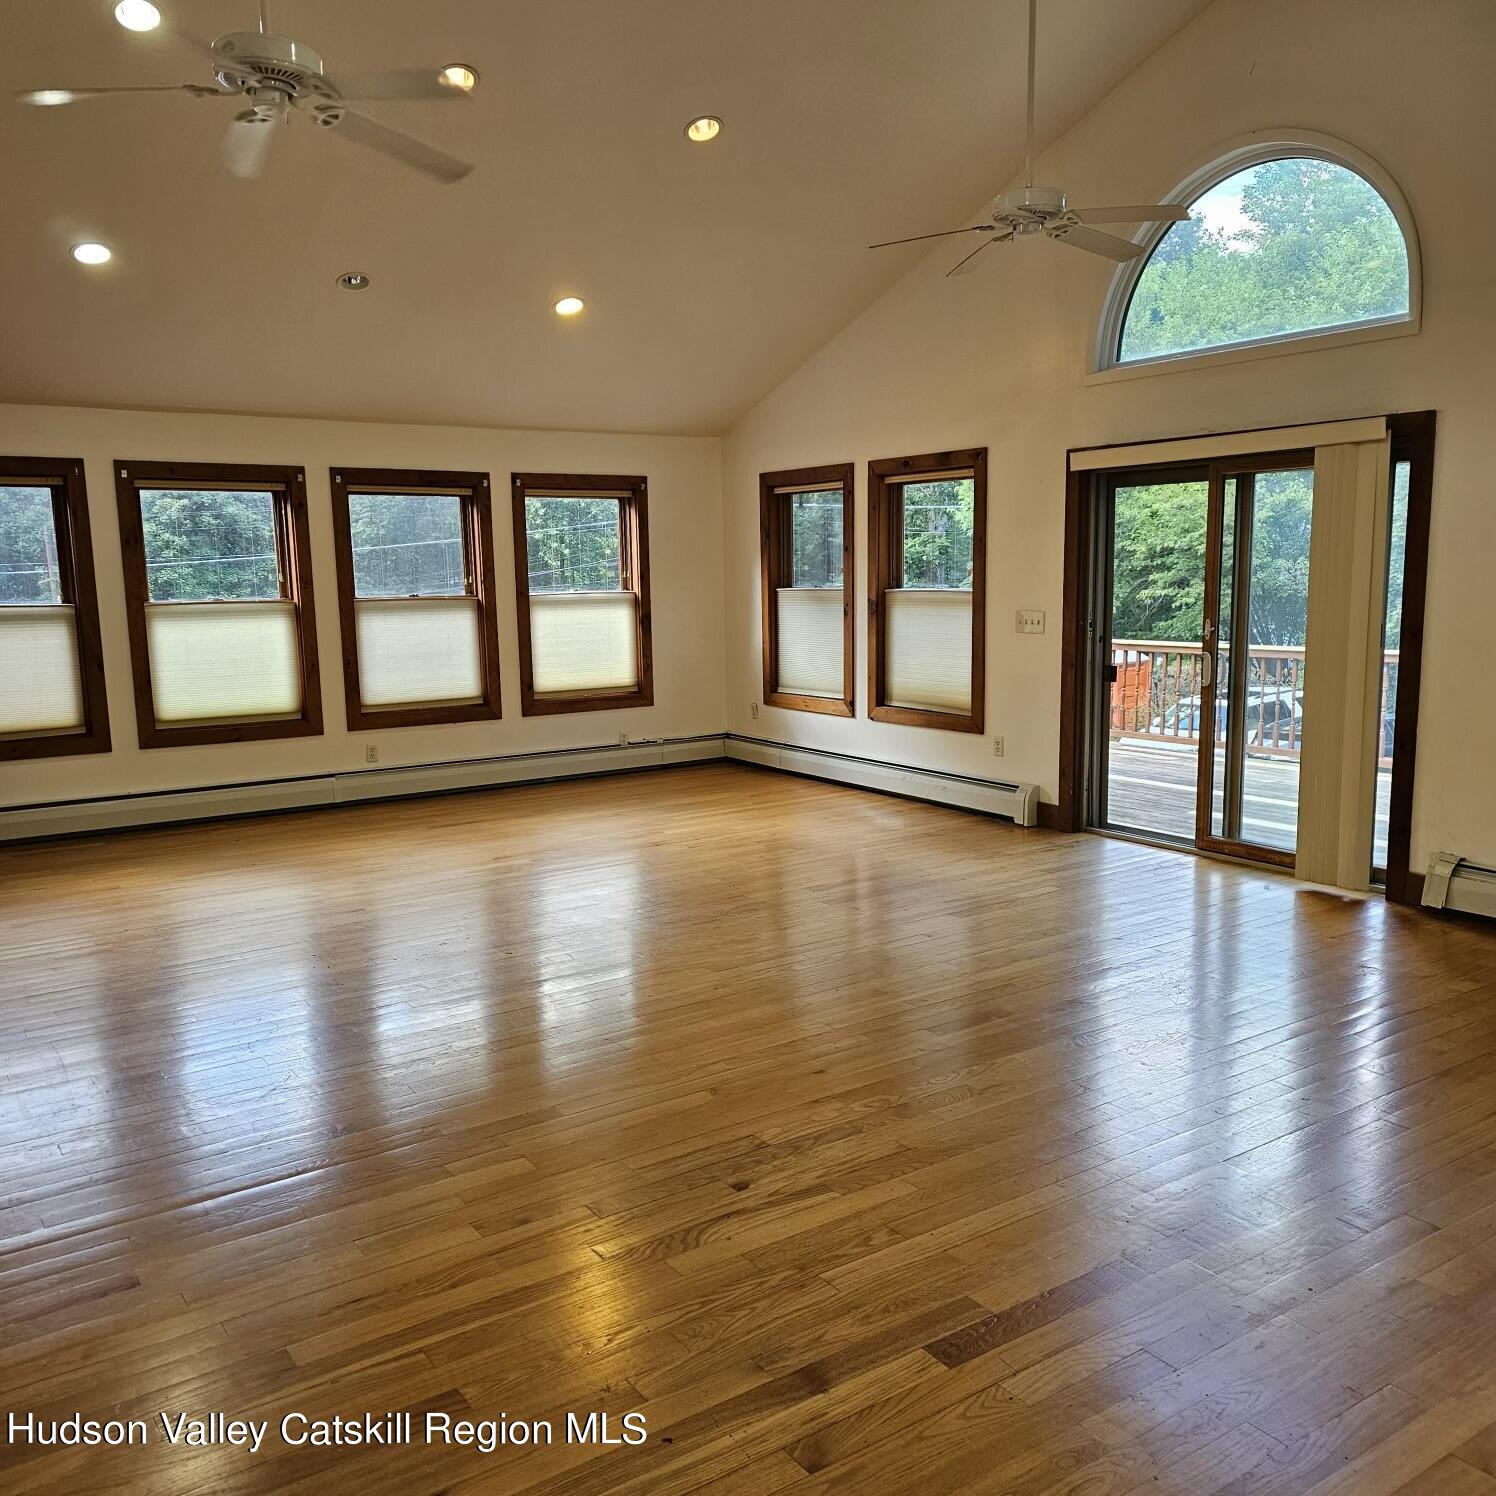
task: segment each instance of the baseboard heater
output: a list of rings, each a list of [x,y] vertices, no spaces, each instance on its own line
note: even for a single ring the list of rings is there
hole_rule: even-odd
[[[1424,881],[1422,903],[1426,907],[1496,918],[1496,870],[1468,863],[1456,854],[1440,853],[1434,856]]]
[[[18,807],[0,812],[0,843],[207,819],[231,818],[283,811],[604,774],[721,759],[725,750],[720,734],[699,737],[506,756],[439,764],[346,772],[308,778],[127,795],[101,799]]]
[[[911,767],[731,734],[726,737],[726,757],[739,761],[1004,817],[1021,826],[1035,826],[1038,820],[1039,789],[1037,785],[998,782]]]

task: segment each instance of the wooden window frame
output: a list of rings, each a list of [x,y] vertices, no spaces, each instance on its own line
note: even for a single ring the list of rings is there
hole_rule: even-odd
[[[986,606],[987,448],[981,447],[870,461],[868,465],[868,670],[869,718],[877,722],[978,734],[984,730]],[[902,580],[902,484],[930,480],[953,471],[970,470],[974,484],[971,707],[963,714],[888,705],[886,698],[885,593]]]
[[[759,478],[760,504],[763,700],[769,706],[847,718],[855,717],[855,636],[853,607],[855,536],[854,464],[847,463],[762,473]],[[834,484],[840,487],[842,498],[843,685],[840,699],[778,690],[778,624],[775,597],[778,589],[790,585],[788,565],[792,554],[790,489],[825,489]]]
[[[343,467],[330,470],[340,629],[347,726],[350,732],[497,720],[501,718],[496,569],[494,560],[490,474],[483,472]],[[427,491],[450,496],[455,489],[460,492],[465,595],[477,598],[479,617],[480,671],[484,694],[479,702],[365,708],[362,704],[356,617],[356,595],[349,502],[350,493],[420,494]]]
[[[323,722],[304,468],[295,466],[131,461],[116,460],[115,474],[128,631],[130,642],[138,740],[141,749],[235,743],[321,735]],[[267,488],[274,490],[278,564],[283,598],[294,603],[301,674],[302,711],[296,718],[204,723],[163,726],[156,721],[146,621],[149,587],[139,495],[141,488],[169,488],[174,483],[225,490]]]
[[[62,601],[72,604],[78,653],[84,725],[81,732],[42,733],[0,738],[0,762],[109,752],[112,747],[84,465],[82,459],[9,456],[0,456],[0,479],[20,479],[28,486],[50,488]]]
[[[511,473],[514,556],[522,715],[543,716],[589,711],[646,707],[654,705],[647,497],[647,479],[641,476]],[[551,696],[537,695],[533,688],[526,512],[526,498],[559,495],[570,497],[627,495],[620,499],[620,589],[635,593],[638,685],[628,690],[590,691]]]

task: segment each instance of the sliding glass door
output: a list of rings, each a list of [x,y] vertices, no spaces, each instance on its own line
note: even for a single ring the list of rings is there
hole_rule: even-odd
[[[1310,529],[1314,486],[1312,453],[1292,454],[1105,475],[1101,484],[1096,553],[1100,558],[1094,602],[1090,824],[1279,864],[1293,864],[1297,836],[1300,756],[1303,738]]]
[[[1304,666],[1308,613],[1309,563],[1314,480],[1312,453],[1286,457],[1273,464],[1214,465],[1211,477],[1211,523],[1207,549],[1206,614],[1204,624],[1206,718],[1213,730],[1200,742],[1197,846],[1292,865],[1297,842],[1306,674]]]

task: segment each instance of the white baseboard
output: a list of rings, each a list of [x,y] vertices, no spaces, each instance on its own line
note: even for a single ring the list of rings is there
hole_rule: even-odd
[[[1021,826],[1036,826],[1038,819],[1039,787],[1035,785],[989,781],[728,734],[726,740],[726,757],[766,767],[1009,818]]]
[[[725,752],[722,736],[705,737],[510,756],[453,763],[351,772],[301,779],[204,788],[21,807],[0,811],[0,842],[8,842],[378,800],[602,774],[721,759]]]

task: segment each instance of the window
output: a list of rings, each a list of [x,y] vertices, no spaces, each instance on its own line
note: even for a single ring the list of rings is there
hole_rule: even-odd
[[[878,461],[869,464],[869,685],[873,720],[970,732],[983,731],[985,612],[986,450],[968,450]]]
[[[646,479],[639,477],[514,474],[512,480],[522,704],[525,715],[653,705]]]
[[[1126,364],[1323,333],[1412,321],[1414,286],[1405,209],[1395,212],[1386,195],[1362,173],[1334,159],[1277,146],[1234,155],[1178,194],[1190,202],[1191,216],[1164,231],[1149,256],[1122,269],[1112,302],[1122,311],[1116,326],[1106,326],[1105,362]]]
[[[500,711],[490,480],[485,473],[346,469],[331,472],[348,730],[497,719]]]
[[[852,607],[844,586],[852,565],[853,525],[853,468],[842,465],[760,474],[763,669],[765,704],[846,717],[854,715]]]
[[[76,459],[0,457],[0,761],[109,751],[110,739],[83,463]]]
[[[304,480],[301,468],[130,462],[115,466],[140,745],[150,747],[245,741],[321,733],[321,715]]]

